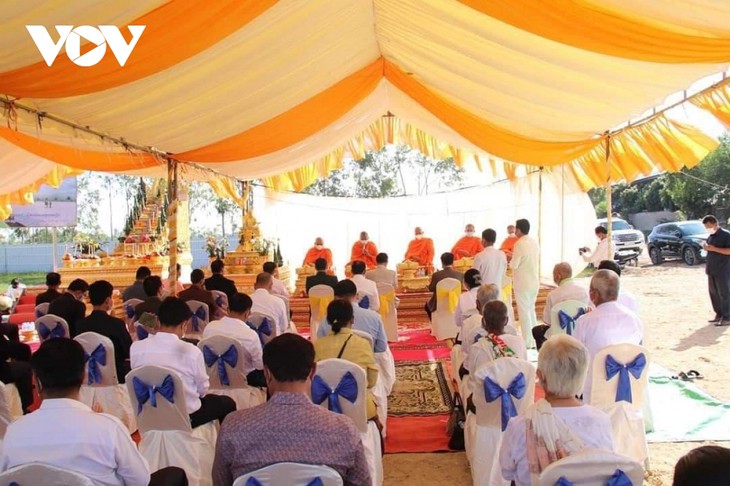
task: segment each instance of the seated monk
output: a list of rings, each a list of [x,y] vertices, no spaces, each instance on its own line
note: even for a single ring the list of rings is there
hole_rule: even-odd
[[[473,224],[467,224],[465,228],[465,235],[456,242],[451,252],[454,256],[455,261],[464,258],[473,258],[478,253],[484,249],[481,240],[478,236],[475,236],[475,229]]]
[[[415,237],[409,244],[403,261],[413,261],[418,263],[420,267],[424,268],[427,274],[433,273],[433,269],[434,247],[432,239],[423,237],[423,230],[419,227],[415,227]]]
[[[520,239],[515,235],[515,225],[508,225],[507,230],[508,236],[502,243],[500,249],[502,251],[506,254],[508,260],[511,259],[515,243]]]
[[[354,243],[351,254],[350,263],[359,260],[365,262],[367,270],[377,267],[376,258],[378,250],[375,244],[369,240],[368,232],[363,231],[360,235],[360,240]]]
[[[327,261],[327,269],[331,269],[333,262],[332,253],[330,249],[324,247],[322,238],[317,236],[313,247],[309,249],[304,259],[302,266],[310,265],[311,266],[315,266],[315,261],[321,258]]]

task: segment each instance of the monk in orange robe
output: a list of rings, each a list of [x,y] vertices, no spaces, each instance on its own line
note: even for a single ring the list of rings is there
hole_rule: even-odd
[[[363,231],[360,235],[360,240],[354,243],[353,247],[352,247],[350,263],[357,260],[365,262],[367,269],[372,269],[377,266],[376,259],[378,252],[378,250],[375,244],[369,240],[368,233]]]
[[[507,229],[508,237],[501,243],[500,250],[504,252],[508,260],[511,259],[515,243],[520,239],[515,235],[515,225],[508,225]]]
[[[451,252],[454,256],[454,260],[458,260],[464,258],[471,258],[484,249],[481,238],[475,235],[475,229],[473,224],[467,224],[465,228],[465,235],[456,242]]]
[[[323,243],[323,239],[321,237],[317,237],[313,247],[309,249],[304,259],[302,266],[311,265],[309,266],[314,266],[317,259],[321,258],[327,260],[327,269],[330,269],[332,267],[333,261],[332,253],[330,249],[324,247]]]
[[[406,261],[413,261],[418,263],[420,267],[425,268],[427,274],[433,273],[433,269],[434,247],[432,239],[423,236],[423,230],[419,227],[415,227],[415,237],[409,244],[404,259]]]

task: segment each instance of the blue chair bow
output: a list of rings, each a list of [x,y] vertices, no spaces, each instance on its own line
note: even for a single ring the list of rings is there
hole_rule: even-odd
[[[147,338],[149,336],[149,332],[141,325],[136,325],[138,326],[135,326],[138,340],[142,340]]]
[[[88,384],[91,385],[102,382],[101,370],[99,369],[99,365],[106,366],[106,362],[107,354],[103,344],[99,344],[90,355],[84,352],[85,360],[88,364]]]
[[[246,480],[245,486],[265,486],[261,482],[254,477],[251,477]],[[306,485],[308,486],[323,486],[323,484],[322,480],[318,477],[316,478],[315,478]]]
[[[225,352],[219,355],[214,352],[209,346],[205,345],[203,347],[204,360],[207,367],[212,367],[217,361],[218,367],[218,373],[221,384],[226,386],[230,386],[227,370],[225,365],[227,364],[234,369],[238,361],[238,350],[232,343]]]
[[[357,382],[351,372],[347,372],[342,378],[337,386],[334,390],[330,388],[328,384],[317,374],[312,381],[312,387],[311,391],[313,403],[320,404],[326,399],[328,399],[328,410],[341,414],[342,410],[338,399],[342,397],[354,404],[358,396],[358,389]]]
[[[558,311],[559,325],[567,334],[572,336],[573,332],[575,328],[576,320],[580,317],[585,314],[585,308],[580,308],[574,317],[570,315],[564,311],[560,310]]]
[[[36,318],[39,318],[45,315],[42,311],[42,310],[36,308],[35,311]]]
[[[215,302],[218,307],[223,307],[224,303],[223,297],[221,295],[217,295],[215,299]]]
[[[488,377],[485,378],[483,383],[486,402],[490,403],[494,401],[498,398],[501,398],[501,430],[504,431],[506,429],[509,419],[517,415],[517,412],[512,397],[520,399],[526,394],[526,382],[524,374],[520,372],[515,377],[508,386],[506,391]]]
[[[66,333],[64,327],[60,321],[56,321],[56,326],[50,329],[43,323],[40,323],[38,327],[38,333],[43,340],[51,338],[66,338]]]
[[[130,319],[134,318],[135,314],[135,310],[134,306],[130,304],[125,306],[125,310],[126,316]]]
[[[258,327],[254,324],[250,322],[246,322],[247,325],[258,334],[262,346],[265,345],[265,337],[271,336],[272,332],[272,328],[268,318],[264,317]]]
[[[142,412],[143,406],[148,400],[152,406],[156,408],[157,404],[156,393],[158,393],[166,399],[169,403],[174,403],[174,382],[171,375],[166,375],[161,385],[157,386],[149,385],[137,377],[133,377],[133,387],[138,403],[138,408],[137,412],[138,416]]]
[[[606,486],[633,486],[633,484],[628,476],[624,472],[619,469],[617,469],[609,479],[606,483]],[[563,476],[558,479],[554,486],[574,486],[574,483]]]
[[[13,481],[8,484],[8,486],[20,486],[17,482]]]
[[[370,307],[370,300],[368,296],[365,296],[359,301],[358,306],[364,309],[369,309]]]
[[[607,355],[605,363],[606,377],[607,381],[614,377],[618,372],[619,375],[615,401],[625,401],[632,404],[632,394],[629,373],[638,379],[646,366],[646,358],[644,353],[640,353],[634,360],[627,364],[622,364],[616,361],[611,355]]]
[[[192,316],[191,320],[194,332],[199,333],[201,329],[201,321],[205,322],[206,317],[206,313],[205,309],[201,306],[196,309]]]

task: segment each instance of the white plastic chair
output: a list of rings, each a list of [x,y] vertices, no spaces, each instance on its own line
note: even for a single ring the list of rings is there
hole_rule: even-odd
[[[590,404],[606,412],[611,419],[614,444],[614,450],[618,453],[642,462],[648,460],[648,452],[642,408],[647,387],[650,358],[649,352],[641,346],[625,343],[605,347],[595,355],[593,362],[592,387]],[[641,374],[637,377],[629,370],[618,372],[608,380],[606,363],[610,356],[615,363],[615,367],[623,368],[634,364],[634,371]],[[629,394],[618,392],[622,381],[628,381]]]
[[[308,294],[311,318],[310,319],[310,339],[313,343],[317,338],[317,333],[321,321],[326,318],[326,312],[327,306],[334,298],[334,291],[332,287],[325,285],[315,285],[309,290]]]
[[[373,395],[376,403],[378,417],[383,427],[382,432],[383,437],[386,437],[387,425],[388,396],[390,393],[388,387],[389,383],[392,391],[392,385],[389,378],[385,380],[382,379],[383,374],[389,373],[389,369],[384,372],[384,369],[390,365],[387,362],[387,357],[382,355],[386,353],[374,353],[375,360],[379,370],[378,380],[372,390]],[[352,329],[353,334],[361,337],[369,342],[371,348],[374,348],[374,339],[369,333],[360,330]]]
[[[315,391],[317,376],[331,392],[339,386],[343,379],[354,379],[357,384],[357,394],[355,400],[351,402],[343,396],[338,397],[337,402],[343,414],[351,418],[360,432],[373,485],[380,486],[383,481],[383,471],[380,435],[374,422],[367,420],[367,380],[365,372],[359,365],[342,359],[327,359],[317,362],[317,373],[313,383],[313,401],[317,402]],[[326,395],[318,405],[328,409],[328,399]]]
[[[240,410],[248,408],[264,403],[266,399],[265,391],[249,386],[247,380],[245,369],[251,367],[251,358],[247,350],[242,347],[239,341],[233,338],[221,335],[215,335],[199,341],[198,346],[203,353],[210,382],[210,391],[215,394],[228,396],[236,402],[236,409]],[[220,368],[219,359],[224,367],[223,376]],[[211,364],[209,358],[216,359]],[[228,385],[222,382],[228,380]],[[230,352],[232,346],[235,351]]]
[[[383,320],[384,328],[388,342],[398,342],[398,321],[396,303],[395,291],[392,285],[382,282],[378,282],[376,285],[381,301],[379,312]],[[393,296],[392,301],[387,297],[391,295]]]
[[[254,479],[264,486],[278,486],[282,485],[293,486],[307,486],[318,478],[323,486],[342,486],[343,482],[342,478],[337,471],[327,466],[284,462],[267,466],[247,474],[238,478],[233,482],[233,486],[246,486],[250,479]]]
[[[535,369],[529,362],[515,358],[499,358],[473,372],[475,382],[482,384],[473,390],[473,400],[476,410],[476,426],[467,443],[471,451],[470,465],[474,485],[504,484],[498,462],[498,457],[503,431],[506,426],[502,421],[502,399],[498,396],[493,396],[493,401],[486,401],[484,382],[489,379],[508,394],[517,414],[523,413],[529,405],[534,403]],[[520,381],[524,384],[522,395],[510,393],[510,388]],[[465,441],[467,437],[467,430],[465,430]]]
[[[458,333],[458,328],[455,322],[455,311],[458,304],[458,298],[460,294],[461,284],[459,280],[452,278],[447,278],[438,282],[436,286],[437,301],[436,308],[431,317],[432,335],[438,340],[443,340],[451,338],[455,338]],[[450,297],[452,293],[456,295],[455,305],[450,304]]]
[[[229,307],[228,296],[224,292],[217,290],[212,290],[211,293],[213,294],[214,300],[217,306],[223,310],[228,311]]]
[[[143,302],[143,300],[134,298],[126,301],[122,304],[123,319],[130,333],[130,334],[134,335],[135,309],[137,305]]]
[[[269,315],[257,312],[252,312],[246,322],[258,335],[263,346],[273,339],[278,335],[278,327],[274,318]]]
[[[36,318],[42,317],[48,313],[48,311],[50,304],[50,303],[45,302],[47,303],[42,303],[37,305],[35,308],[35,314]]]
[[[148,327],[138,321],[137,321],[132,324],[133,329],[133,333],[132,335],[134,340],[141,340],[145,339],[150,335],[156,334],[156,330]]]
[[[568,300],[555,304],[552,308],[550,314],[550,326],[545,335],[546,339],[553,335],[564,334],[572,335],[578,318],[585,312],[588,306],[583,302],[575,300]],[[561,311],[568,318],[564,329],[561,319]]]
[[[191,486],[207,486],[212,484],[212,469],[219,422],[214,421],[193,429],[186,408],[182,382],[177,372],[169,368],[154,366],[143,366],[128,373],[125,379],[133,408],[137,413],[137,422],[140,434],[139,450],[148,462],[151,472],[165,467],[174,466],[184,469]],[[135,377],[143,388],[154,387],[156,406],[153,406],[149,398],[141,405],[134,390]],[[173,402],[167,400],[158,389],[168,389],[171,381],[173,390]]]
[[[539,476],[538,486],[553,486],[563,477],[576,486],[604,486],[617,470],[622,471],[629,479],[634,486],[639,486],[643,484],[644,476],[644,469],[639,463],[629,458],[613,452],[596,449],[585,449],[555,462],[546,467]]]
[[[76,472],[58,467],[40,463],[29,463],[9,469],[0,474],[0,486],[8,486],[14,483],[21,486],[30,485],[59,486],[94,486],[94,482],[90,479]]]
[[[69,327],[66,321],[62,318],[53,314],[47,314],[35,320],[35,325],[38,336],[41,343],[51,338],[63,337],[67,338],[70,337]]]
[[[85,332],[73,338],[81,344],[87,357],[85,368],[85,378],[80,391],[79,399],[91,408],[98,407],[103,412],[117,417],[129,430],[130,434],[137,430],[136,419],[131,405],[127,388],[124,384],[119,384],[115,362],[115,356],[113,344],[109,338],[93,332]]]
[[[208,305],[202,302],[194,300],[191,300],[186,302],[193,315],[187,328],[185,333],[186,337],[192,336],[195,337],[200,337],[204,330],[210,319],[210,315]]]
[[[22,406],[17,388],[14,384],[5,384],[0,381],[0,450],[2,450],[2,443],[8,425],[16,419],[23,415]]]

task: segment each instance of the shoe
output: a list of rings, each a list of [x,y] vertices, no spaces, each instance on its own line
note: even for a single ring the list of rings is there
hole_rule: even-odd
[[[716,323],[715,322],[715,326],[720,327],[730,326],[730,319],[722,318],[721,320]]]
[[[712,324],[718,323],[723,319],[719,316],[715,316],[713,319],[709,320],[708,319],[708,323],[714,323]]]

